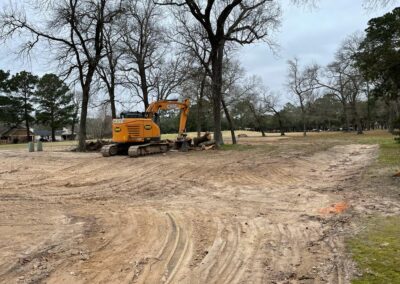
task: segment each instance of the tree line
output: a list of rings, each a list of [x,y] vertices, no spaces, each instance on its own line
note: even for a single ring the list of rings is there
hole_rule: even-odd
[[[211,81],[211,94],[214,135],[218,145],[223,143],[221,131],[221,112],[223,103],[222,84],[224,56],[238,46],[264,40],[269,42],[269,33],[279,24],[280,8],[278,4],[270,0],[201,1],[187,0],[183,1],[121,0],[38,0],[26,9],[34,11],[28,13],[20,7],[11,3],[0,13],[0,39],[6,41],[22,33],[26,39],[19,48],[22,54],[29,54],[41,42],[48,44],[55,59],[59,64],[61,76],[75,81],[80,85],[82,92],[80,119],[79,148],[84,151],[89,101],[96,88],[103,88],[107,90],[113,118],[116,116],[116,89],[120,86],[127,87],[133,96],[141,102],[144,110],[152,100],[168,98],[172,94],[176,94],[182,82],[190,76],[197,76],[200,82]],[[38,21],[29,15],[47,15]],[[186,70],[190,65],[192,73]]]
[[[23,71],[12,75],[8,72],[0,70],[0,121],[10,127],[17,126],[23,123],[26,128],[27,142],[32,139],[30,131],[33,124],[46,126],[51,129],[52,141],[55,141],[55,131],[64,126],[72,126],[73,131],[78,115],[78,105],[74,103],[75,99],[73,94],[65,83],[56,74],[46,74],[41,77],[34,75],[29,72]]]
[[[332,63],[327,66],[320,66],[315,63],[303,67],[299,58],[288,60],[287,91],[297,103],[282,105],[283,94],[271,92],[256,76],[247,76],[236,58],[239,47],[261,41],[274,48],[271,34],[275,32],[281,21],[281,6],[279,1],[261,0],[201,1],[187,0],[36,0],[29,6],[9,4],[0,12],[0,40],[6,42],[21,35],[20,55],[30,55],[40,43],[46,44],[54,62],[58,62],[60,79],[79,86],[82,92],[79,114],[79,148],[84,151],[88,127],[90,102],[97,93],[104,93],[108,96],[101,105],[109,107],[112,119],[117,117],[117,110],[126,102],[136,103],[141,110],[145,110],[152,101],[182,96],[191,98],[193,103],[189,127],[198,131],[213,129],[217,145],[223,144],[222,129],[229,129],[235,143],[235,129],[244,128],[259,129],[264,136],[267,128],[279,129],[281,134],[291,129],[304,131],[316,128],[330,128],[355,129],[360,133],[385,117],[383,125],[393,129],[399,115],[397,81],[398,48],[396,39],[399,29],[396,9],[383,20],[371,19],[365,37],[351,36],[339,48]],[[166,128],[174,118],[174,114],[166,114]],[[47,15],[39,20],[29,15]],[[304,4],[311,1],[293,1],[294,4]],[[385,34],[381,31],[390,26]]]

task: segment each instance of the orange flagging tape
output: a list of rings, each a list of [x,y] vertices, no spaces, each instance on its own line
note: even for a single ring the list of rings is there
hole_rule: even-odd
[[[325,208],[322,208],[318,211],[322,214],[331,214],[331,213],[335,214],[339,214],[345,211],[349,206],[346,202],[340,202],[333,204],[329,207]]]

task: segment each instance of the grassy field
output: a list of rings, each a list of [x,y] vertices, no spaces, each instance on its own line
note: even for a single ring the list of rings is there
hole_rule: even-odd
[[[77,145],[77,141],[61,141],[57,142],[43,142],[43,149],[46,150],[57,149],[64,148]],[[28,147],[28,144],[26,143],[22,143],[20,144],[1,144],[0,147],[0,151],[3,150],[14,150],[19,149],[21,150],[26,149],[27,151]]]
[[[400,283],[400,216],[387,217],[377,216],[372,218],[364,220],[363,223],[367,228],[353,238],[348,241],[348,246],[350,247],[353,257],[362,273],[360,278],[353,280],[353,283],[359,284],[370,283],[374,283],[378,284],[385,283]]]
[[[400,283],[400,216],[386,216],[376,215],[359,221],[364,228],[359,234],[349,239],[347,243],[348,247],[362,274],[362,276],[352,281],[357,284],[372,283]],[[382,188],[388,182],[396,182],[387,177],[399,171],[400,171],[400,144],[394,140],[392,135],[384,132],[374,132],[363,135],[354,137],[338,136],[337,138],[365,144],[379,144],[379,157],[375,164],[371,166],[371,171],[376,173],[380,172],[387,173],[386,177],[377,176],[376,179],[380,179],[382,183]],[[380,191],[380,188],[375,189]],[[400,188],[398,194],[400,194]]]

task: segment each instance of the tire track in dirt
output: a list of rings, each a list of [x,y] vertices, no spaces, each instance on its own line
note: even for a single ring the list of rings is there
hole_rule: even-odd
[[[314,282],[348,283],[349,270],[347,260],[339,257],[343,249],[341,236],[333,230],[342,223],[331,221],[332,216],[320,216],[318,210],[342,198],[335,189],[351,185],[375,156],[376,146],[349,145],[336,147],[310,156],[290,159],[264,156],[257,152],[235,155],[231,152],[218,152],[214,155],[170,155],[137,160],[118,157],[110,159],[93,159],[92,155],[79,156],[75,152],[69,159],[71,166],[60,163],[53,165],[46,164],[46,155],[36,156],[37,167],[28,166],[24,176],[41,179],[36,185],[43,184],[43,188],[32,188],[30,179],[20,181],[17,187],[21,193],[13,199],[0,201],[0,215],[7,211],[1,209],[2,202],[8,206],[13,202],[24,208],[27,196],[43,198],[41,202],[60,200],[65,215],[82,221],[72,225],[60,225],[56,228],[60,233],[55,239],[39,246],[38,251],[59,244],[55,259],[48,258],[49,275],[44,277],[46,283],[269,283],[277,282],[290,283]],[[13,280],[22,274],[0,271],[5,279]],[[11,170],[3,174],[10,181],[20,173]],[[0,226],[0,232],[7,233],[9,238],[16,238],[10,226],[5,224],[9,227],[7,231]],[[10,252],[14,249],[4,240],[0,240],[0,246]],[[10,159],[22,165],[24,159],[22,155]],[[6,188],[0,195],[12,194],[13,188]],[[53,227],[46,229],[47,234],[53,234]],[[62,242],[64,236],[74,241]],[[35,209],[39,217],[46,214]],[[75,249],[79,254],[68,255]],[[54,172],[62,176],[54,177]]]

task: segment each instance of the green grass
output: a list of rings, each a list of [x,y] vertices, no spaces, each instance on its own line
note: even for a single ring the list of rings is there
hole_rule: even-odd
[[[49,149],[62,147],[73,146],[77,145],[77,141],[62,141],[58,142],[44,142],[43,144],[43,148],[44,150]],[[28,149],[28,144],[26,143],[22,143],[20,144],[0,144],[0,151],[3,150],[13,150],[24,149]]]
[[[379,163],[390,166],[400,167],[400,144],[393,142],[389,143],[381,143],[380,146]]]
[[[385,283],[400,283],[400,216],[394,217],[376,217],[365,221],[362,225],[366,225],[366,229],[348,241],[347,244],[351,251],[354,259],[357,263],[362,275],[362,276],[352,281],[355,284],[374,283],[378,284]]]
[[[221,146],[221,150],[227,150],[244,151],[253,150],[258,148],[261,146],[257,146],[242,144],[225,144]]]
[[[354,133],[344,133],[340,132],[328,133],[319,133],[312,135],[308,135],[306,138],[302,137],[295,137],[292,139],[296,142],[299,141],[303,141],[315,144],[314,145],[326,143],[327,145],[354,144],[354,143],[361,144],[379,145],[379,155],[378,162],[382,166],[389,166],[400,167],[400,144],[394,140],[394,136],[386,131],[367,131],[362,135],[358,135]]]
[[[0,150],[6,150],[23,149],[28,149],[27,143],[22,143],[20,144],[0,144]]]
[[[400,283],[400,216],[384,217],[386,216],[376,216],[372,218],[361,220],[362,225],[366,228],[360,233],[347,241],[348,247],[353,257],[362,273],[362,276],[351,282],[356,284],[371,283]],[[379,156],[376,162],[371,165],[370,171],[376,173],[381,172],[385,175],[390,175],[395,173],[400,170],[400,144],[395,141],[393,135],[383,131],[374,131],[351,138],[345,137],[341,137],[342,139],[364,144],[379,144]],[[389,178],[385,176],[383,177],[374,177],[374,179],[379,179],[382,186],[379,190],[383,189]]]

